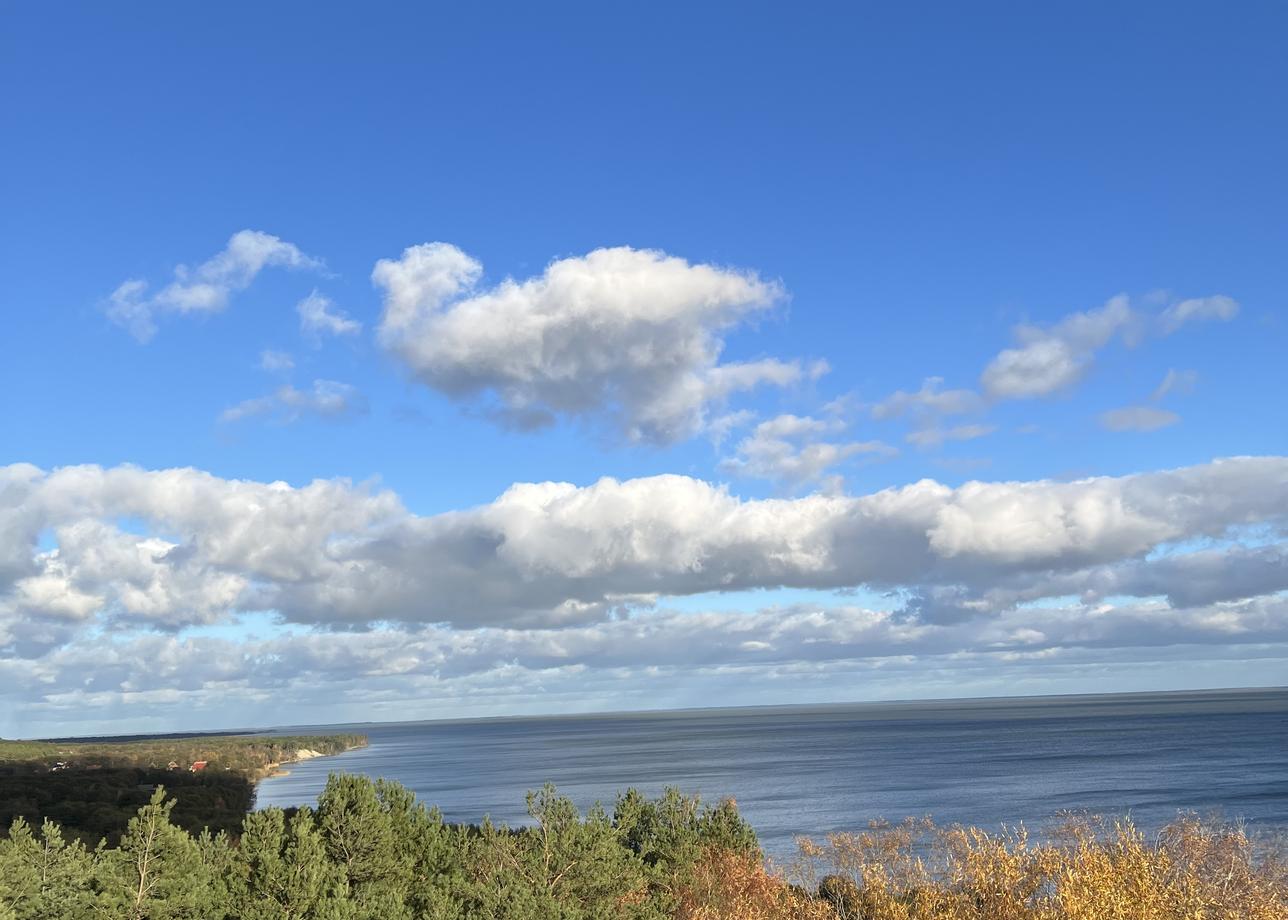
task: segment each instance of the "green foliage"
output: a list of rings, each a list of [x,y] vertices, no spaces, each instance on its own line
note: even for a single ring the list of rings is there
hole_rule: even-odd
[[[92,846],[102,839],[115,846],[137,810],[147,803],[156,787],[163,784],[177,800],[171,815],[173,822],[196,835],[207,827],[213,832],[239,833],[243,817],[253,807],[255,781],[294,759],[302,749],[329,755],[366,744],[366,738],[356,735],[325,736],[209,736],[121,741],[77,742],[0,742],[0,832],[21,816],[30,826],[51,819],[67,834]],[[189,769],[196,762],[205,762],[205,769]]]
[[[655,906],[649,903],[646,868],[638,856],[622,844],[622,837],[602,808],[594,807],[584,818],[569,799],[559,796],[551,785],[528,795],[528,812],[535,826],[512,831],[485,822],[479,832],[468,839],[466,853],[468,883],[463,892],[467,916],[490,916],[500,918],[535,918],[658,917]]]
[[[207,761],[207,770],[236,772],[257,780],[280,764],[293,760],[297,751],[308,750],[330,755],[366,745],[368,739],[360,735],[338,735],[320,736],[205,735],[201,736],[151,738],[138,740],[62,741],[0,741],[0,776],[47,772],[60,762],[79,769],[136,768],[165,769],[171,761],[186,769],[197,761]]]
[[[1279,920],[1288,915],[1288,864],[1257,856],[1243,832],[1181,821],[1150,844],[1128,824],[1104,840],[1091,829],[1073,827],[1065,844],[1033,844],[1025,836],[997,837],[975,829],[954,828],[938,832],[934,859],[927,862],[917,844],[932,828],[921,822],[877,826],[866,834],[829,836],[827,848],[803,839],[800,887],[766,871],[755,836],[730,800],[709,807],[672,789],[652,800],[632,789],[618,798],[611,816],[597,805],[584,814],[550,785],[529,794],[526,826],[451,826],[398,783],[332,774],[316,809],[268,809],[246,816],[238,834],[202,832],[195,837],[175,822],[176,801],[159,788],[130,820],[116,847],[103,842],[91,850],[48,821],[37,829],[19,818],[0,842],[0,920],[602,920],[849,920],[1077,920],[1202,918],[1206,920]],[[819,861],[834,871],[816,874]]]
[[[336,918],[352,916],[345,903],[341,872],[330,859],[311,810],[301,809],[288,819],[281,809],[271,808],[248,816],[239,845],[231,860],[222,865],[231,916],[253,920],[295,920],[299,918]]]
[[[217,916],[218,903],[211,866],[205,861],[198,840],[169,821],[175,800],[165,800],[164,790],[160,787],[132,821],[117,850],[99,849],[99,884],[103,901],[112,915],[133,920],[192,920]]]
[[[676,789],[668,788],[658,800],[650,800],[634,788],[619,796],[615,807],[613,821],[623,845],[645,865],[652,900],[669,911],[677,908],[681,894],[692,880],[692,870],[709,852],[718,850],[759,857],[761,852],[754,831],[739,814],[732,800],[726,800],[713,807],[704,807],[698,798],[686,796]]]
[[[97,770],[68,769],[56,772],[0,777],[0,827],[7,827],[18,817],[34,825],[49,819],[59,824],[66,835],[92,845],[105,838],[115,846],[138,809],[147,803],[156,787],[162,784],[176,800],[171,820],[194,834],[207,827],[236,834],[254,799],[254,785],[244,774],[223,771],[195,773],[141,768],[111,768]]]
[[[0,918],[11,917],[17,920],[74,920],[89,915],[95,901],[94,877],[95,867],[94,857],[79,841],[65,842],[59,826],[48,821],[35,833],[25,821],[19,819],[11,826],[9,844],[0,849],[0,905]]]
[[[633,791],[622,797],[612,816],[598,805],[584,815],[550,785],[528,795],[529,826],[511,829],[486,821],[479,827],[451,826],[397,783],[332,774],[315,810],[270,808],[246,815],[235,833],[203,831],[195,837],[176,822],[177,802],[159,787],[130,819],[116,846],[105,843],[90,851],[78,840],[67,841],[52,821],[36,831],[20,818],[0,845],[0,920],[78,920],[89,916],[125,920],[537,920],[596,920],[600,918],[655,920],[672,915],[682,877],[713,847],[727,846],[758,854],[754,836],[729,803],[709,808],[674,791],[653,802]]]

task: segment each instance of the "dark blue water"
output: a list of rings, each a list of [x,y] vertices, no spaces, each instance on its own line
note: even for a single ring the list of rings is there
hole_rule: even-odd
[[[291,766],[289,776],[267,779],[259,788],[259,806],[312,804],[331,771],[357,772],[400,781],[451,821],[477,822],[484,814],[515,825],[525,820],[524,793],[550,780],[584,808],[632,786],[654,795],[669,785],[713,799],[733,795],[769,853],[782,859],[794,854],[793,835],[857,829],[873,818],[931,814],[940,823],[958,822],[989,827],[1022,822],[1037,828],[1063,810],[1131,816],[1146,829],[1161,826],[1182,811],[1214,812],[1246,820],[1252,830],[1288,828],[1288,690],[1210,692],[793,707],[309,727],[313,730],[360,730],[371,740],[368,748]]]

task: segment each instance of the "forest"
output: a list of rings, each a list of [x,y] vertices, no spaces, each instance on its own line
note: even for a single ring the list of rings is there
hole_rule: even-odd
[[[1126,822],[1076,821],[1049,840],[1033,841],[1021,831],[996,834],[913,821],[800,842],[801,858],[790,867],[767,867],[754,832],[731,800],[706,805],[673,789],[653,800],[631,790],[619,796],[610,811],[597,805],[584,814],[550,785],[528,795],[529,822],[521,827],[450,824],[397,783],[333,773],[315,808],[251,811],[238,831],[191,833],[175,823],[175,801],[160,787],[136,813],[115,845],[70,840],[52,820],[35,827],[18,818],[0,844],[0,920],[80,920],[87,917],[139,920],[465,920],[588,920],[619,917],[631,920],[1044,920],[1282,920],[1288,913],[1286,866],[1274,849],[1255,845],[1242,829],[1184,818],[1149,840]]]
[[[253,805],[256,781],[297,758],[302,751],[334,754],[367,744],[361,735],[295,736],[250,736],[199,735],[179,737],[53,741],[0,741],[0,828],[8,828],[17,817],[36,827],[49,820],[59,825],[64,838],[79,840],[92,847],[102,840],[115,845],[140,807],[146,805],[157,788],[163,785],[173,801],[169,820],[195,835],[206,829],[236,834]]]
[[[0,740],[0,776],[45,772],[55,768],[98,769],[112,767],[166,768],[172,763],[185,769],[198,762],[205,762],[209,768],[242,773],[254,780],[265,776],[280,764],[293,760],[300,749],[331,755],[367,744],[365,736],[354,734],[293,736],[265,735],[212,735],[159,736],[135,739],[77,739],[42,741]]]

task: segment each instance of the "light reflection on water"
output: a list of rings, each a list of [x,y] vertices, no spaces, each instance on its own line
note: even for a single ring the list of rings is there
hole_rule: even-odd
[[[960,822],[988,827],[1023,822],[1037,828],[1062,809],[1131,815],[1144,828],[1158,827],[1183,811],[1219,811],[1258,827],[1288,827],[1288,690],[1273,690],[683,711],[652,713],[308,727],[310,731],[359,731],[371,739],[367,748],[289,766],[290,775],[266,779],[259,788],[259,806],[313,804],[331,771],[355,772],[400,781],[451,821],[476,822],[485,814],[513,825],[525,821],[524,793],[550,780],[585,809],[597,800],[610,807],[616,794],[632,785],[653,796],[669,785],[711,799],[734,796],[770,855],[783,859],[794,854],[793,835],[857,829],[873,818],[931,814],[940,823]]]

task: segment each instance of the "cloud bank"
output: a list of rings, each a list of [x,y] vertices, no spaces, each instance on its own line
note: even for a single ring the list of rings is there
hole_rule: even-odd
[[[98,616],[154,619],[159,627],[207,622],[219,611],[274,610],[293,622],[349,630],[381,622],[546,628],[604,619],[615,607],[649,604],[656,596],[781,587],[914,589],[930,586],[997,587],[1021,577],[1087,572],[1091,567],[1138,562],[1163,546],[1200,539],[1218,540],[1251,525],[1281,528],[1288,517],[1288,458],[1235,458],[1172,471],[1064,482],[971,482],[954,489],[930,480],[859,496],[816,494],[790,499],[743,500],[704,480],[671,475],[621,481],[606,478],[585,487],[553,482],[516,484],[488,505],[430,516],[410,514],[394,494],[332,480],[300,487],[222,479],[196,470],[74,467],[46,472],[24,465],[3,468],[0,512],[0,601],[6,610],[68,622]],[[133,563],[114,567],[102,561],[107,548]]]
[[[47,471],[19,463],[0,471],[0,698],[44,719],[145,701],[160,713],[216,692],[230,701],[284,694],[301,705],[323,685],[357,707],[378,698],[397,700],[499,694],[511,705],[524,687],[560,686],[582,700],[589,682],[664,672],[716,680],[733,669],[745,677],[815,668],[958,668],[973,662],[1111,661],[1147,647],[1155,660],[1184,645],[1204,655],[1284,653],[1288,586],[1288,457],[1231,458],[1182,469],[1072,481],[972,482],[953,488],[928,480],[863,495],[822,494],[747,501],[714,484],[679,475],[591,483],[521,483],[482,506],[426,516],[412,513],[389,491],[336,479],[301,486],[225,479],[198,470],[81,466]],[[680,612],[669,598],[784,587],[836,592],[859,588],[889,597],[883,610],[837,600],[740,611]],[[268,638],[230,641],[200,634],[260,610],[280,621]],[[791,435],[807,421],[778,419],[771,433]]]

